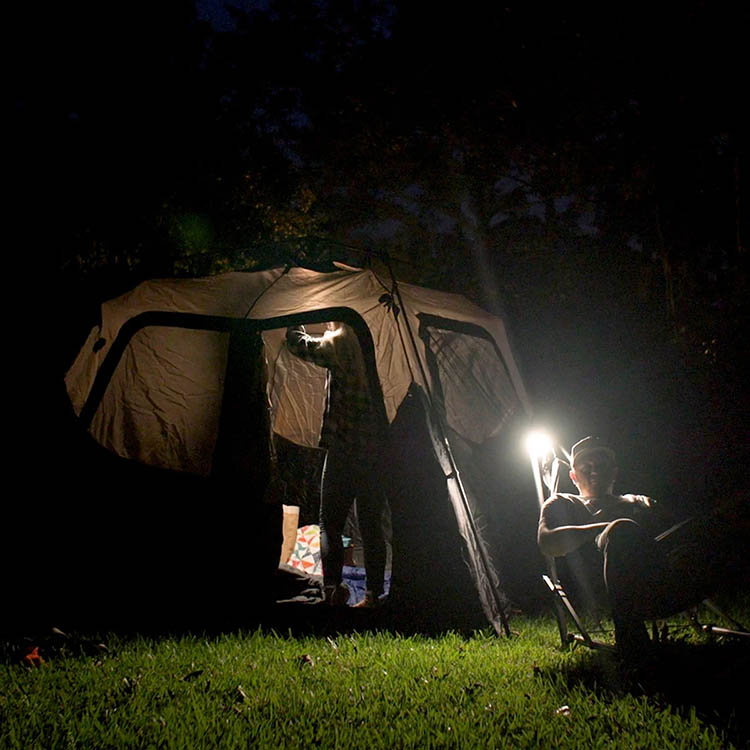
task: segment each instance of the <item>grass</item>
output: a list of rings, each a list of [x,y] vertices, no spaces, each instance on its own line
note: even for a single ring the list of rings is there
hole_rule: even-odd
[[[663,645],[658,665],[647,678],[629,679],[611,658],[580,648],[562,652],[553,619],[513,619],[516,637],[507,640],[482,631],[467,637],[451,633],[436,638],[364,631],[330,636],[296,636],[265,630],[218,635],[151,638],[107,636],[100,647],[96,641],[59,637],[40,648],[47,662],[32,668],[17,654],[0,665],[0,747],[9,748],[446,748],[740,748],[747,739],[746,699],[727,688],[735,674],[746,680],[749,654],[746,645],[702,644],[685,635]]]

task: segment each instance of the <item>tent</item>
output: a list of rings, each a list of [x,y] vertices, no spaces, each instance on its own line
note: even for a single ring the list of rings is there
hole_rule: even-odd
[[[126,492],[118,479],[119,502],[137,507],[135,529],[147,526],[153,533],[138,545],[169,547],[168,564],[150,558],[148,576],[160,592],[181,578],[192,581],[182,594],[186,598],[200,588],[216,591],[218,600],[245,598],[237,592],[242,580],[252,570],[251,590],[263,593],[276,565],[281,534],[277,477],[290,447],[301,455],[316,454],[325,404],[325,370],[293,357],[283,344],[286,326],[300,323],[312,326],[330,321],[346,322],[357,334],[373,389],[390,428],[390,476],[384,478],[392,514],[392,606],[412,622],[459,626],[461,620],[478,613],[499,632],[507,631],[506,599],[481,528],[482,502],[464,481],[458,454],[470,458],[471,450],[528,415],[528,401],[502,319],[487,313],[460,295],[440,292],[381,277],[373,271],[336,264],[330,273],[292,266],[256,272],[233,272],[208,278],[152,280],[102,305],[101,317],[66,375],[66,388],[77,417],[97,443],[126,463],[148,468]],[[217,586],[200,573],[207,558],[231,554],[223,563],[242,572],[228,586]],[[158,484],[157,475],[179,483],[177,488]],[[204,538],[213,539],[209,553]]]

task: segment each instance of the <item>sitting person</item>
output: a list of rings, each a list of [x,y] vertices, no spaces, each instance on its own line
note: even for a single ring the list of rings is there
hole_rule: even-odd
[[[574,444],[571,453],[570,477],[580,495],[556,493],[542,505],[537,537],[540,550],[548,557],[560,557],[593,542],[603,556],[603,574],[614,623],[616,644],[623,657],[641,657],[646,653],[650,644],[644,621],[673,614],[696,604],[710,594],[723,560],[713,552],[727,539],[724,530],[710,518],[689,524],[687,534],[684,523],[674,527],[674,532],[658,533],[664,529],[652,499],[642,495],[615,495],[612,490],[618,473],[614,452],[597,438],[588,437]]]

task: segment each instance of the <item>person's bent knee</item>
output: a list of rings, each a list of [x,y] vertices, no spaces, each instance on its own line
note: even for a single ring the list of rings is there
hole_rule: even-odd
[[[645,533],[640,525],[631,519],[625,518],[621,518],[610,522],[606,528],[602,531],[597,540],[597,544],[600,550],[602,550],[613,547],[628,546],[639,543],[646,538]]]

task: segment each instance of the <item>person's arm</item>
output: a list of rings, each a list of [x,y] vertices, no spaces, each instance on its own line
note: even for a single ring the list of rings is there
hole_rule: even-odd
[[[559,526],[551,529],[546,526],[545,522],[541,519],[538,530],[538,544],[543,554],[549,557],[557,557],[564,556],[587,543],[594,540],[607,526],[607,522],[576,525]]]
[[[326,367],[330,365],[334,352],[334,333],[328,330],[321,336],[308,335],[302,325],[287,328],[286,337],[287,346],[292,353],[302,359]]]
[[[609,522],[598,522],[579,524],[562,523],[560,511],[562,500],[558,498],[552,498],[544,504],[540,516],[537,539],[540,550],[546,557],[557,557],[564,556],[587,543],[595,540],[596,536],[605,529]]]

